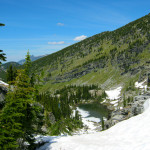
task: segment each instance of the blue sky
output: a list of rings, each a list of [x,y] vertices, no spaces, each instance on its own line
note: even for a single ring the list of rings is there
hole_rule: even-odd
[[[120,27],[149,13],[150,4],[150,0],[105,0],[107,1],[101,0],[0,0],[0,23],[4,23],[7,25],[4,27],[0,27],[0,49],[4,50],[7,57],[7,61],[17,61],[25,57],[25,56],[29,48],[30,54],[37,56],[46,54],[50,54],[61,49],[81,40],[85,38],[104,31],[111,31]]]

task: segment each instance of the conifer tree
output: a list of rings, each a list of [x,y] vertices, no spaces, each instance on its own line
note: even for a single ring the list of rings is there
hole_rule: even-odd
[[[27,54],[25,60],[26,58],[25,64],[24,62],[25,72],[28,76],[29,75],[29,71],[31,66],[31,62],[29,50],[28,50]]]
[[[1,53],[4,51],[2,50],[0,50],[0,64],[1,66],[1,61],[6,61],[5,53]]]
[[[12,80],[13,81],[14,81],[17,75],[17,71],[15,67],[11,67],[13,66],[11,64],[7,70],[7,75],[6,73],[7,78],[7,82],[8,80],[9,84],[13,84]]]
[[[0,149],[14,149],[17,147],[21,147],[25,141],[29,143],[31,148],[33,145],[34,139],[33,134],[39,132],[42,124],[42,108],[39,104],[34,101],[34,88],[30,87],[29,81],[29,77],[24,73],[26,71],[22,70],[21,69],[18,73],[18,75],[14,84],[14,88],[13,91],[9,91],[6,100],[6,104],[3,110],[2,111],[0,118]]]
[[[0,26],[5,26],[5,24],[1,23],[0,22]]]
[[[101,120],[102,130],[104,130],[104,120],[102,116]]]
[[[13,68],[11,64],[7,70],[7,79],[8,83],[9,81],[13,81],[14,79],[14,77]]]
[[[33,72],[31,76],[30,83],[31,87],[34,87],[35,81],[35,74]]]
[[[14,82],[14,88],[8,92],[6,99],[6,104],[2,111],[0,115],[0,149],[7,150],[13,150],[17,148],[22,149],[24,149],[24,142],[28,142],[29,144],[28,148],[26,149],[34,149],[34,143],[33,145],[34,139],[33,134],[42,132],[41,131],[41,127],[43,124],[43,109],[41,105],[35,101],[36,97],[35,92],[35,88],[31,87],[30,80],[29,76],[28,76],[26,71],[29,69],[25,68],[25,70],[19,70],[16,79]]]

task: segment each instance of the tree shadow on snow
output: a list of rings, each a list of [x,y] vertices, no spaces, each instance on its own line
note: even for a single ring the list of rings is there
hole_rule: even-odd
[[[50,150],[51,149],[51,145],[52,143],[56,143],[58,141],[56,140],[60,138],[60,136],[37,136],[36,139],[36,144],[37,142],[39,146],[37,146],[39,147],[35,149],[38,150]]]

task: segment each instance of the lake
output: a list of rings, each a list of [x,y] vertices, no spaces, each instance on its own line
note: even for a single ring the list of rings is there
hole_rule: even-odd
[[[89,121],[100,122],[100,121],[102,117],[107,118],[110,111],[108,110],[106,106],[100,104],[95,102],[96,103],[83,104],[79,104],[77,108],[77,109],[80,113],[82,117],[83,118],[87,118]]]

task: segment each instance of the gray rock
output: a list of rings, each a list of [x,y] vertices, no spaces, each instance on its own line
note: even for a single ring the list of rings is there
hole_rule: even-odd
[[[51,111],[49,114],[49,119],[51,123],[51,124],[55,124],[55,117]]]
[[[114,115],[116,116],[112,117],[112,120],[116,120],[120,121],[124,120],[125,116],[123,115]]]
[[[0,107],[2,107],[4,105],[5,101],[5,97],[8,91],[9,90],[5,87],[1,85],[0,86]]]
[[[147,94],[141,95],[134,97],[134,99],[132,103],[130,103],[130,106],[125,108],[121,110],[117,110],[113,111],[112,112],[110,116],[110,119],[104,122],[104,129],[107,129],[119,122],[134,116],[140,114],[144,111],[144,107],[143,105],[146,100],[150,98],[150,94],[149,93],[145,93]]]

